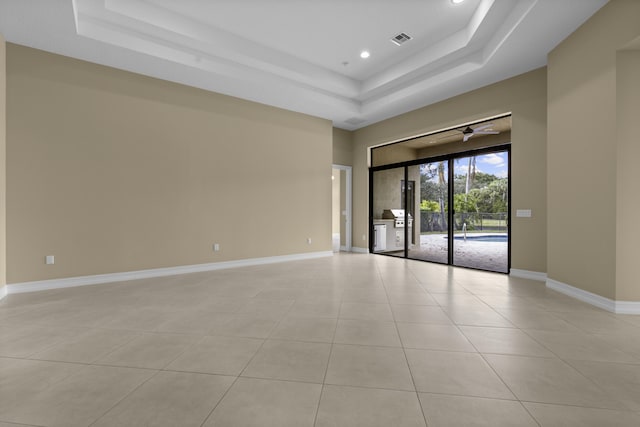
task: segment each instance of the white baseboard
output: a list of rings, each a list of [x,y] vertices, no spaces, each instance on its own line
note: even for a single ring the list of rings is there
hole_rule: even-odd
[[[341,247],[340,245],[340,252],[351,252],[364,253],[368,253],[368,249],[364,248],[360,248],[354,247],[349,248],[346,246],[342,245]]]
[[[640,301],[617,301],[580,289],[562,282],[547,278],[546,285],[549,288],[587,303],[611,312],[619,314],[640,314]]]
[[[350,251],[357,253],[363,253],[367,254],[369,253],[369,249],[368,248],[364,248],[360,247],[352,246],[352,250]]]
[[[0,288],[0,300],[1,300],[8,294],[8,290],[6,285],[1,287]]]
[[[620,314],[625,314],[640,315],[640,301],[615,301],[615,313]]]
[[[191,265],[126,272],[56,279],[8,284],[3,288],[5,293],[10,294],[47,290],[115,282],[192,273],[240,267],[270,264],[291,261],[305,260],[333,256],[333,251],[316,252],[259,258],[246,259],[213,263]]]
[[[542,272],[531,271],[527,270],[515,269],[511,268],[509,274],[510,276],[527,279],[538,281],[545,282],[547,278],[547,274]]]

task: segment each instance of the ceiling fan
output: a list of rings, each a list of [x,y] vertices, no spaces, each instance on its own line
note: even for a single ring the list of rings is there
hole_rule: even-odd
[[[463,142],[467,142],[472,136],[477,135],[481,135],[498,134],[501,132],[490,129],[494,123],[484,124],[473,128],[469,126],[459,131],[463,133]]]

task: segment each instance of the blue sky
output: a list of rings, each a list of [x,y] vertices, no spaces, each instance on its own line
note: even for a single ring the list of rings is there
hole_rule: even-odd
[[[476,161],[476,171],[494,175],[500,178],[506,178],[508,175],[508,157],[507,152],[498,152],[477,156]],[[466,158],[462,158],[454,162],[455,168],[455,174],[466,175],[468,170],[468,157]],[[436,173],[431,179],[432,182],[438,182],[438,177]],[[432,170],[433,173],[438,164],[434,163],[429,166]]]
[[[498,153],[493,153],[477,156],[476,161],[476,171],[494,175],[502,178],[507,177],[508,171],[507,152],[500,152]],[[455,174],[466,174],[468,169],[468,157],[455,162]]]

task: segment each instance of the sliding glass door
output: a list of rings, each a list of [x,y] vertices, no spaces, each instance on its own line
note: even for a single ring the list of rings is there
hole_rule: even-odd
[[[463,157],[454,159],[455,166],[453,203],[454,211],[452,224],[453,232],[453,265],[508,273],[508,240],[509,204],[508,151],[500,151],[486,154]]]
[[[413,166],[408,166],[409,174],[417,176],[415,196],[419,207],[414,219],[415,244],[408,248],[408,258],[448,264],[448,168],[448,160],[425,163]]]
[[[405,239],[410,236],[409,232],[412,228],[411,224],[407,227],[408,221],[405,214],[405,206],[407,202],[404,167],[398,167],[372,172],[372,198],[371,202],[372,232],[371,237],[372,252],[381,253],[392,256],[405,257]]]
[[[373,168],[371,174],[371,204],[370,209],[372,242],[371,251],[375,253],[492,271],[509,273],[509,145],[499,147],[388,166]]]

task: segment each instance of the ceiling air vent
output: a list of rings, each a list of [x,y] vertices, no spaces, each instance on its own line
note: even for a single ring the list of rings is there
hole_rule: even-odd
[[[413,38],[405,33],[401,33],[391,38],[390,41],[399,46],[408,41],[412,39]]]

